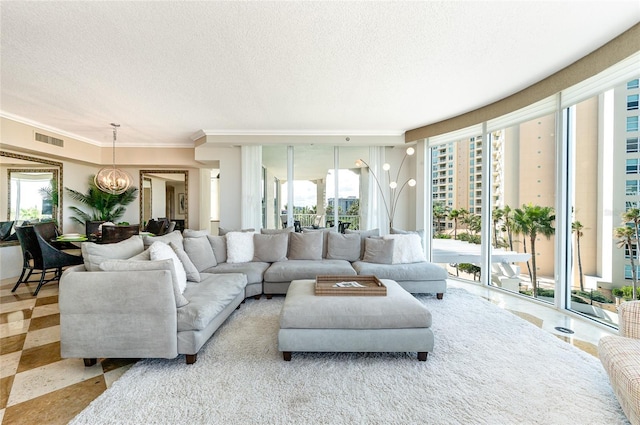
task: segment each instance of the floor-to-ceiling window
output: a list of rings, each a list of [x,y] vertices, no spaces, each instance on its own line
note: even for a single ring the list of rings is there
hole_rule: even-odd
[[[432,256],[434,260],[445,258],[450,274],[467,278],[456,265],[442,241],[460,240],[460,215],[479,214],[482,218],[479,238],[482,247],[479,251],[480,282],[541,300],[613,326],[617,325],[616,305],[632,298],[640,270],[640,254],[637,243],[640,226],[640,131],[638,105],[640,87],[637,69],[638,53],[602,73],[532,105],[482,123],[484,131],[468,138],[468,128],[424,139],[430,150],[431,164],[426,164],[425,173],[431,176],[431,187],[433,231]],[[491,153],[485,156],[479,174],[471,172],[479,155],[472,155],[478,141]],[[489,202],[490,216],[488,221],[484,204]],[[482,267],[487,256],[486,267],[492,267],[485,273]]]

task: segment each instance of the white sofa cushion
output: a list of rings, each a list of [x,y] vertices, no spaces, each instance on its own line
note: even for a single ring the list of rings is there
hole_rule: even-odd
[[[423,250],[419,234],[413,234],[392,234],[383,236],[383,240],[394,240],[393,264],[402,264],[427,261]]]
[[[225,235],[227,240],[227,263],[240,263],[253,261],[254,256],[254,243],[253,241],[254,233],[250,232],[230,232]]]
[[[170,246],[162,242],[159,241],[155,242],[149,247],[150,255],[152,261],[170,259],[173,261],[178,283],[180,291],[180,293],[183,293],[186,287],[186,274],[184,267],[176,254]]]

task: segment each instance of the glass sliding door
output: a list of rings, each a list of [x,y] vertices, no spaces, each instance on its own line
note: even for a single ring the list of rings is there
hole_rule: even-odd
[[[433,204],[432,211],[433,223],[432,258],[434,262],[444,265],[452,275],[468,280],[479,281],[481,273],[481,245],[483,241],[481,223],[483,189],[482,184],[483,165],[482,160],[484,145],[482,135],[477,135],[431,147],[432,159],[432,194]]]
[[[492,152],[491,165],[492,189],[492,201],[491,212],[492,234],[491,284],[512,291],[553,303],[555,295],[555,252],[556,152],[556,125],[555,114],[550,114],[520,123],[491,133]]]
[[[286,221],[287,193],[286,189],[287,175],[287,146],[280,145],[274,146],[269,145],[262,148],[262,153],[264,186],[262,204],[264,207],[264,222],[263,227],[272,229],[281,228]]]

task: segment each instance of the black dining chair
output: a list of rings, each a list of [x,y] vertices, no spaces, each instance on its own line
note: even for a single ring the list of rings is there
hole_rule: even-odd
[[[100,232],[101,231],[100,227],[105,221],[103,220],[101,221],[86,221],[85,224],[85,233],[87,237],[91,240],[99,238]]]
[[[62,250],[55,247],[38,232],[38,226],[21,226],[16,228],[16,232],[20,243],[23,256],[23,269],[19,279],[11,291],[14,293],[21,283],[37,282],[36,280],[30,281],[29,279],[35,270],[40,271],[40,277],[38,281],[38,285],[33,295],[36,296],[43,285],[49,282],[59,280],[64,267],[82,264],[83,260],[82,256],[72,255]],[[54,272],[52,277],[46,278],[46,273]],[[49,229],[45,228],[45,232]]]
[[[12,228],[13,230],[14,221],[3,221],[5,222],[0,222],[0,241],[6,241],[11,236]]]

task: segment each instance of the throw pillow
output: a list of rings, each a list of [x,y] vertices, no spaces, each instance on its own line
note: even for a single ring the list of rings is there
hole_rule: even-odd
[[[322,258],[327,258],[328,244],[328,237],[329,233],[338,233],[338,229],[335,227],[328,228],[318,229],[313,229],[305,228],[302,233],[312,233],[316,232],[318,233],[322,233],[323,237],[322,248]]]
[[[219,226],[218,234],[219,232],[219,236],[223,236],[231,232],[238,232],[251,233],[255,232],[255,228],[241,229],[228,229],[220,227]]]
[[[361,247],[360,258],[364,258],[365,246],[365,242],[366,238],[371,237],[380,237],[380,231],[377,227],[376,229],[364,230],[354,230],[346,229],[344,234],[359,234],[361,239]]]
[[[173,260],[174,267],[179,287],[180,293],[183,293],[186,288],[186,273],[180,260],[170,246],[160,241],[155,241],[150,247],[150,256],[152,261],[169,259]]]
[[[372,237],[364,239],[365,246],[365,250],[362,261],[371,263],[386,264],[392,264],[393,258],[395,240],[391,239],[387,240]]]
[[[287,254],[289,235],[285,233],[279,233],[277,234],[254,234],[254,256],[253,261],[270,262],[287,261],[286,253]]]
[[[167,259],[168,260],[152,261],[113,260],[104,261],[100,265],[100,269],[104,271],[121,271],[126,272],[156,270],[166,270],[170,271],[172,278],[172,285],[176,303],[176,307],[181,307],[189,303],[180,290],[178,280],[173,262],[173,260]]]
[[[306,232],[302,233],[289,233],[289,251],[288,258],[291,260],[322,260],[323,244],[324,235],[320,232]]]
[[[395,228],[392,227],[390,233],[391,234],[417,234],[420,236],[421,240],[421,245],[424,241],[424,230],[408,231]]]
[[[89,271],[99,271],[101,263],[106,260],[115,259],[127,259],[144,251],[144,247],[142,239],[139,235],[135,235],[128,239],[117,243],[105,244],[98,244],[91,242],[85,242],[81,244],[81,249],[85,267]]]
[[[164,243],[168,245],[170,242],[174,242],[176,245],[183,246],[183,239],[182,235],[180,231],[176,230],[176,231],[160,236],[144,236],[143,239],[145,248],[151,246],[154,242],[159,241]]]
[[[393,258],[393,264],[399,264],[412,263],[426,261],[426,257],[423,250],[419,234],[392,234],[383,236],[383,239],[388,240],[395,240]]]
[[[173,250],[182,264],[184,268],[186,276],[186,281],[196,282],[200,282],[201,279],[199,271],[189,257],[185,250],[175,244],[172,241],[169,245]]]
[[[328,235],[327,246],[328,244],[326,259],[335,259],[344,260],[352,262],[360,259],[361,243],[360,236],[356,234],[343,234],[331,232]]]
[[[202,230],[184,229],[182,233],[183,238],[195,238],[205,236],[210,234],[211,233],[207,230]]]
[[[189,237],[183,239],[184,250],[199,272],[203,271],[216,266],[217,264],[213,249],[206,236],[200,237]]]
[[[207,235],[207,238],[214,252],[217,263],[223,263],[227,261],[227,251],[226,236],[219,236]]]
[[[294,227],[288,227],[284,229],[261,229],[260,232],[262,234],[274,234],[289,233],[293,233],[295,229]]]
[[[244,232],[230,232],[226,234],[227,246],[227,263],[243,263],[252,261],[254,256],[254,243],[253,241],[254,233]]]
[[[150,253],[148,249],[145,249],[144,251],[132,257],[128,258],[129,261],[150,261]]]

